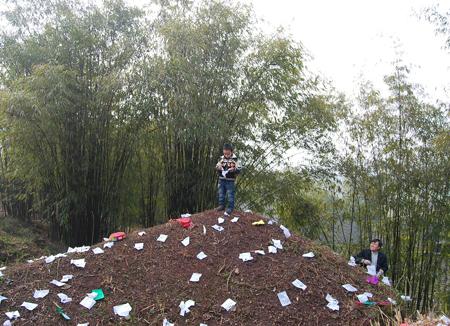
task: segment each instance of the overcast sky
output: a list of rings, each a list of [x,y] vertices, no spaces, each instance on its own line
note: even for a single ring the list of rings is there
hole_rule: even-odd
[[[450,9],[450,0],[380,0],[374,1],[358,0],[246,0],[242,2],[252,3],[257,16],[263,19],[264,30],[270,31],[281,25],[297,40],[301,41],[313,58],[309,65],[314,72],[319,72],[333,82],[337,89],[349,94],[356,92],[357,82],[362,74],[377,85],[381,85],[383,76],[392,71],[392,61],[397,57],[396,52],[402,52],[402,58],[406,64],[411,65],[413,81],[420,83],[432,97],[450,99],[450,54],[444,48],[444,37],[436,36],[432,25],[419,17],[424,8],[437,3],[442,12]],[[395,44],[400,45],[396,51]]]

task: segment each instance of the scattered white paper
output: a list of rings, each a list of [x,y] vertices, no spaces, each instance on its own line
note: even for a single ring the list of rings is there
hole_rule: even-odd
[[[401,294],[401,298],[402,300],[407,302],[412,301],[411,297],[410,296],[402,295]]]
[[[28,262],[26,263],[33,263],[35,261],[31,259],[26,261]]]
[[[291,304],[291,302],[288,296],[286,291],[283,291],[277,294],[280,303],[283,307]]]
[[[373,294],[369,292],[365,292],[362,294],[368,297],[368,298],[372,298],[373,296]]]
[[[218,220],[218,224],[220,224],[224,223],[225,219],[221,217],[219,217]]]
[[[104,252],[104,250],[99,247],[95,247],[97,248],[92,249],[93,253],[97,255],[98,254],[103,254]]]
[[[203,227],[203,234],[206,235],[206,228],[204,224]]]
[[[234,223],[238,222],[239,218],[240,217],[233,217],[233,219],[231,219],[231,222]]]
[[[112,247],[114,244],[114,242],[110,241],[112,242],[106,242],[103,246],[103,248],[112,248]]]
[[[388,286],[391,286],[391,283],[388,277],[386,277],[386,276],[382,278],[382,283],[383,283]]]
[[[144,246],[144,243],[135,243],[134,246],[135,249],[138,250],[142,250]]]
[[[184,218],[191,217],[191,214],[187,213],[183,214],[181,214],[181,218]]]
[[[67,255],[63,253],[59,253],[55,255],[55,258],[67,257]]]
[[[175,324],[170,322],[169,320],[165,319],[163,321],[163,326],[174,326]]]
[[[184,246],[188,246],[190,242],[190,237],[186,237],[186,238],[181,241],[181,242],[183,245]]]
[[[35,290],[33,296],[35,299],[42,298],[43,298],[48,295],[49,291],[50,290]]]
[[[281,249],[279,250],[283,249],[283,247],[281,243],[281,240],[278,240],[272,239],[273,245],[275,247],[278,249]]]
[[[268,221],[268,225],[273,225],[275,223],[274,220],[271,219]]]
[[[206,255],[203,251],[199,253],[196,257],[200,260],[202,260],[208,256]]]
[[[251,213],[253,212],[249,209],[247,209],[243,211],[245,212],[243,213]]]
[[[0,267],[0,271],[2,271],[6,270],[6,266],[2,266],[4,267]]]
[[[227,311],[234,311],[236,308],[236,302],[229,298],[220,306],[223,308]]]
[[[92,299],[95,299],[97,297],[98,293],[94,292],[90,292],[92,293],[87,293],[86,296]]]
[[[90,250],[90,246],[80,246],[82,247],[77,247],[73,248],[69,247],[67,251],[67,253],[81,253],[86,252]]]
[[[75,265],[75,266],[80,268],[84,268],[86,264],[84,257],[83,259],[77,259],[71,260],[71,264]]]
[[[225,229],[223,227],[215,224],[216,225],[214,225],[211,227],[217,231],[221,232]]]
[[[93,299],[87,296],[80,302],[80,305],[84,306],[85,308],[90,309],[95,305],[96,301]]]
[[[130,312],[131,312],[132,308],[129,303],[125,303],[127,304],[118,305],[113,307],[113,309],[114,313],[122,317],[128,317]]]
[[[1,295],[0,296],[0,303],[5,300],[7,300],[7,297],[5,297]]]
[[[72,301],[72,298],[68,297],[66,294],[62,293],[58,293],[57,295],[60,299],[61,303],[66,304],[64,303],[68,303]]]
[[[200,279],[202,275],[201,273],[196,273],[194,272],[191,277],[190,280],[190,282],[199,282]]]
[[[277,248],[273,246],[268,246],[268,252],[271,253],[277,253]]]
[[[254,252],[257,254],[261,255],[265,255],[265,254],[264,250],[255,250]]]
[[[4,320],[3,326],[12,326],[12,325],[9,319],[5,321]]]
[[[327,307],[332,310],[335,311],[339,311],[339,301],[333,297],[329,294],[327,294],[326,297],[327,303],[328,301]]]
[[[224,216],[229,216],[230,214],[229,213],[225,211],[224,214]]]
[[[67,275],[63,275],[61,281],[59,282],[63,282],[65,283],[72,279],[73,277],[73,275],[69,275],[71,274]]]
[[[165,242],[167,240],[168,236],[169,235],[162,234],[161,233],[157,239],[157,241],[161,242]]]
[[[285,236],[287,238],[291,237],[291,233],[290,232],[285,226],[281,225],[280,226],[281,230],[282,229]]]
[[[244,252],[246,253],[242,253],[239,255],[239,259],[240,259],[245,262],[248,261],[253,260],[253,257],[252,257],[250,252]]]
[[[304,254],[303,253],[302,257],[311,258],[315,257],[314,253],[313,252],[309,252]]]
[[[304,283],[297,279],[292,282],[292,283],[295,287],[300,289],[305,290],[307,287]]]
[[[442,315],[440,319],[445,325],[449,325],[450,323],[450,317],[449,319],[446,315]]]
[[[348,262],[348,265],[353,267],[356,266],[356,262],[354,257],[352,256],[350,256],[350,258]]]
[[[54,261],[56,258],[56,257],[52,255],[50,256],[49,256],[45,258],[45,262],[48,264]]]
[[[109,238],[103,238],[103,241],[109,241]]]
[[[11,320],[16,319],[20,317],[20,313],[17,311],[9,311],[11,312],[6,312],[5,315]]]
[[[367,265],[367,272],[368,274],[373,276],[376,275],[376,266],[372,265]]]
[[[357,288],[356,288],[350,284],[345,284],[341,286],[349,292],[356,292],[357,290]]]
[[[360,295],[357,295],[358,300],[362,303],[364,303],[370,300],[369,299],[367,296],[368,295],[362,294],[358,294]]]
[[[201,322],[199,326],[209,326],[206,324],[202,323]]]
[[[89,323],[83,323],[81,324],[77,324],[77,326],[89,326]]]
[[[396,305],[397,303],[397,302],[389,297],[388,296],[388,300],[391,304]]]
[[[53,280],[49,283],[59,287],[66,285],[66,284],[57,280]]]
[[[141,231],[137,233],[139,234],[137,235],[142,236],[146,234],[146,232],[145,231]]]
[[[21,307],[25,307],[27,310],[31,311],[35,309],[38,305],[38,304],[27,302],[23,302],[21,306]]]
[[[192,300],[189,300],[185,301],[181,301],[179,305],[180,311],[180,315],[182,316],[186,316],[184,315],[190,312],[189,308],[195,305],[195,302]]]

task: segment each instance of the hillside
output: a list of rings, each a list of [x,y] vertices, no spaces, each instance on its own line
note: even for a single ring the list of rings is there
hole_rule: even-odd
[[[263,217],[256,214],[236,212],[239,220],[233,224],[228,217],[221,225],[224,229],[221,233],[212,228],[222,214],[212,210],[191,216],[194,226],[190,229],[185,229],[175,221],[144,230],[145,234],[140,236],[137,230],[109,248],[102,243],[78,253],[69,253],[47,264],[43,258],[31,263],[8,267],[2,271],[4,275],[0,282],[0,295],[8,298],[0,303],[0,314],[2,323],[7,319],[4,313],[18,310],[20,315],[13,325],[74,325],[85,323],[92,325],[126,324],[135,325],[162,325],[164,318],[177,325],[287,325],[368,325],[370,320],[378,316],[378,307],[358,306],[356,295],[346,291],[341,285],[349,283],[358,289],[357,295],[366,291],[373,294],[371,301],[386,301],[388,297],[394,298],[392,291],[383,284],[373,286],[366,283],[366,275],[361,268],[347,266],[347,260],[323,246],[294,234],[287,239],[278,224],[255,226],[251,224]],[[103,289],[105,298],[96,302],[90,310],[79,304],[92,289]],[[114,315],[113,307],[128,303],[132,309],[128,319]],[[185,316],[180,315],[180,301],[194,300],[195,304]],[[268,247],[272,239],[281,240],[283,249],[273,253],[268,253]],[[339,301],[339,311],[333,311],[327,307],[327,293]],[[282,307],[277,294],[285,290],[292,304]],[[227,311],[220,306],[229,298],[236,302],[235,311]],[[72,279],[59,287],[49,282],[61,279],[63,275],[73,275]],[[33,298],[34,291],[48,289],[50,293],[42,299]],[[31,312],[20,306],[24,301],[39,304]],[[63,293],[72,298],[72,302],[61,304],[57,293]],[[86,263],[84,269],[71,264],[71,260],[84,258]],[[56,311],[57,303],[72,320],[66,321]],[[253,259],[246,262],[239,259],[239,255],[249,251]],[[296,278],[308,287],[304,290],[294,287],[292,283]],[[202,273],[199,282],[189,282],[193,273]],[[202,251],[208,256],[201,261],[195,256]],[[165,242],[156,241],[161,233],[168,236]],[[104,249],[104,253],[96,254],[91,250],[96,247]],[[303,253],[314,252],[315,258],[304,258]],[[138,250],[133,247],[137,243],[143,243],[143,250]],[[180,242],[187,237],[191,239],[186,247]],[[265,255],[256,254],[253,250],[264,250]],[[389,306],[381,308],[389,310]]]

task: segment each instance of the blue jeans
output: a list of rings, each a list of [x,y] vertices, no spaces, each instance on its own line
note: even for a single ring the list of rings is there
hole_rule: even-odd
[[[225,207],[225,200],[228,195],[228,207],[227,212],[231,212],[234,210],[235,194],[235,181],[233,180],[225,180],[219,179],[218,186],[218,193],[219,205]]]

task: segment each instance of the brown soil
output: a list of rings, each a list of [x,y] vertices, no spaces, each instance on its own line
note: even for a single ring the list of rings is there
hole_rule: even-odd
[[[68,254],[68,258],[60,258],[49,264],[42,261],[15,266],[2,271],[6,275],[0,283],[0,294],[9,298],[0,304],[0,324],[6,319],[5,312],[15,310],[20,311],[21,317],[14,325],[72,325],[89,322],[91,326],[120,324],[139,325],[161,325],[164,317],[177,325],[257,325],[368,325],[379,313],[379,308],[359,307],[355,305],[356,296],[346,292],[342,285],[348,282],[358,288],[358,294],[366,291],[374,293],[373,301],[383,301],[394,295],[391,289],[381,284],[375,287],[364,282],[367,275],[362,269],[349,267],[346,260],[328,248],[296,235],[286,240],[278,225],[254,226],[250,224],[262,217],[255,214],[237,212],[232,216],[240,216],[238,223],[231,223],[228,218],[223,225],[225,230],[219,233],[211,228],[222,214],[213,210],[191,216],[195,226],[187,231],[174,221],[145,230],[147,235],[139,237],[136,230],[126,240],[118,242],[110,249],[105,248],[105,254],[95,255],[91,251],[78,254]],[[102,288],[106,299],[99,301],[90,311],[78,304],[86,294],[97,288]],[[131,317],[128,321],[113,314],[113,306],[129,302],[132,307]],[[60,280],[63,274],[73,274],[74,278],[68,282],[71,288],[61,289],[49,283],[53,279]],[[253,260],[245,263],[238,258],[238,254],[263,248],[267,255],[261,256],[252,253]],[[276,254],[268,254],[267,249],[271,239],[281,239],[284,248]],[[185,317],[180,316],[179,303],[189,299],[195,300],[195,305]],[[325,297],[328,292],[339,301],[340,311],[334,312],[327,308]],[[277,297],[277,292],[286,291],[293,304],[282,308]],[[220,306],[228,297],[237,302],[236,311],[227,312]],[[72,320],[66,322],[55,311],[55,302],[63,307]],[[50,289],[49,295],[42,299],[33,299],[34,289]],[[70,259],[86,258],[86,267],[82,270],[70,264]],[[61,292],[66,294],[74,300],[67,304],[60,304],[57,294]],[[23,301],[38,303],[38,307],[31,312],[20,306]],[[297,278],[307,285],[305,292],[296,288],[290,283]],[[193,272],[202,273],[199,283],[188,282]],[[165,243],[157,242],[156,238],[162,233],[169,235]],[[209,256],[200,262],[195,256],[202,250]],[[144,249],[140,252],[132,247],[138,242],[144,242]],[[315,252],[316,258],[303,258],[302,254],[311,251]],[[180,243],[186,236],[190,236],[190,243],[186,248]],[[207,232],[204,236],[202,225],[206,226]],[[383,307],[388,313],[391,307]]]

